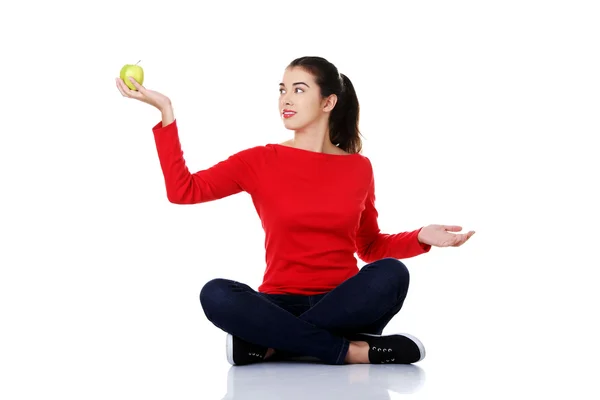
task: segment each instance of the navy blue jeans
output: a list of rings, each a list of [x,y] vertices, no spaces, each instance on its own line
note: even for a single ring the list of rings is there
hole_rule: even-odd
[[[200,302],[206,316],[215,326],[248,342],[275,349],[276,353],[313,357],[332,365],[344,364],[350,342],[344,335],[361,332],[380,334],[393,316],[399,312],[406,297],[409,285],[409,273],[407,268],[400,260],[393,258],[384,258],[363,266],[356,275],[348,279],[329,292],[316,295],[274,294],[261,293],[240,282],[219,278],[206,282],[200,293]]]

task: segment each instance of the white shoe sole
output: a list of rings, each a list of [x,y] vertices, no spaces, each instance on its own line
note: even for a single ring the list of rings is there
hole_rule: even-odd
[[[227,358],[228,362],[232,365],[236,365],[235,364],[233,360],[233,337],[232,335],[228,333],[226,337],[226,350]]]
[[[414,342],[418,347],[421,355],[419,359],[420,360],[415,361],[418,362],[424,359],[426,354],[425,349],[425,348],[422,342],[414,336],[410,334],[404,333],[398,333],[386,335],[380,335],[365,333],[359,333],[362,335],[374,337],[390,336],[395,335],[399,335],[404,336],[408,338]]]

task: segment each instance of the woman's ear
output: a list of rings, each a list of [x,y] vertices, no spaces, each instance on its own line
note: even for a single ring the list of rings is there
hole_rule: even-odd
[[[332,111],[337,103],[337,96],[334,94],[332,94],[325,100],[323,110],[327,112]]]

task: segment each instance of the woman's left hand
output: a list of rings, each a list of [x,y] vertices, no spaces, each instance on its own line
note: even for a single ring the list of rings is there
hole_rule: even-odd
[[[439,247],[446,247],[450,246],[457,247],[465,243],[476,231],[470,231],[464,234],[454,234],[449,232],[460,232],[463,227],[451,225],[440,225],[432,224],[434,225],[429,225],[422,228],[418,235],[418,239],[421,243]]]

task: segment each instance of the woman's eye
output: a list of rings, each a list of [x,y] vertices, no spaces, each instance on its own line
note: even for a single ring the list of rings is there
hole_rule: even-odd
[[[285,89],[279,89],[279,93],[281,94]],[[302,90],[303,92],[303,89],[301,88],[295,88],[295,90]]]

